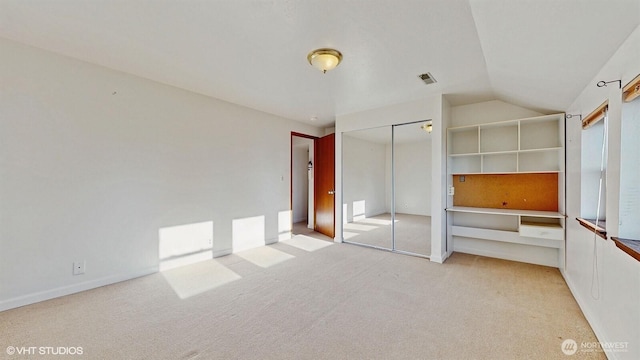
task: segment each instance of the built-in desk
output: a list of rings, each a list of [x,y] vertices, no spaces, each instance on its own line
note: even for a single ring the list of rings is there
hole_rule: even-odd
[[[564,263],[565,235],[565,215],[557,212],[544,211],[504,209],[466,207],[454,206],[446,209],[451,215],[451,235],[458,238],[454,243],[454,250],[490,256],[500,257],[557,267],[562,267]],[[470,240],[490,241],[506,244],[491,246],[491,253],[477,253],[483,250]],[[503,257],[499,252],[504,252]]]

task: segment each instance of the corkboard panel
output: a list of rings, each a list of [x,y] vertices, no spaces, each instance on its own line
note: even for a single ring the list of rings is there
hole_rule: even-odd
[[[453,200],[454,206],[476,207],[506,209],[549,211],[558,211],[558,173],[550,173],[546,174],[491,174],[453,175],[453,185],[455,189]],[[459,181],[464,176],[464,182]]]

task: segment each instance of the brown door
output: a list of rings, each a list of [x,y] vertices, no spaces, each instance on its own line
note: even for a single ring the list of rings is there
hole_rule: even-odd
[[[334,133],[315,140],[315,148],[314,152],[315,162],[314,180],[315,214],[315,230],[332,238],[334,237],[334,231],[335,205],[334,201],[335,181],[335,138]]]

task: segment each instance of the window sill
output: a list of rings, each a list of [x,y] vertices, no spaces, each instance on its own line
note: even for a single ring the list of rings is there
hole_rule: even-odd
[[[615,242],[616,246],[629,255],[634,258],[638,261],[640,261],[640,240],[628,239],[620,238],[616,237],[612,237],[612,240]]]
[[[575,218],[583,227],[588,228],[591,232],[595,232],[597,235],[606,240],[607,239],[606,232],[606,222],[607,221],[603,220],[598,221],[598,225],[596,225],[596,221],[592,219]]]

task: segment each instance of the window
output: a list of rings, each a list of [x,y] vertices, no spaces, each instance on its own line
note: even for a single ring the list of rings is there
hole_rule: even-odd
[[[640,152],[640,96],[640,75],[624,88],[622,113],[621,132],[621,150],[620,159],[621,163],[620,178],[620,183],[619,226],[619,236],[623,238],[634,239],[640,240],[640,199],[640,159],[637,157]]]
[[[592,229],[597,223],[596,231],[601,237],[606,237],[606,184],[607,150],[608,103],[605,102],[583,120],[583,124],[581,156],[581,220],[579,220],[582,224]]]
[[[640,74],[623,88],[623,102],[621,120],[620,183],[619,194],[619,219],[618,236],[612,238],[618,248],[640,262],[640,222],[638,222],[640,215],[640,160],[637,156],[640,152],[640,109]]]

